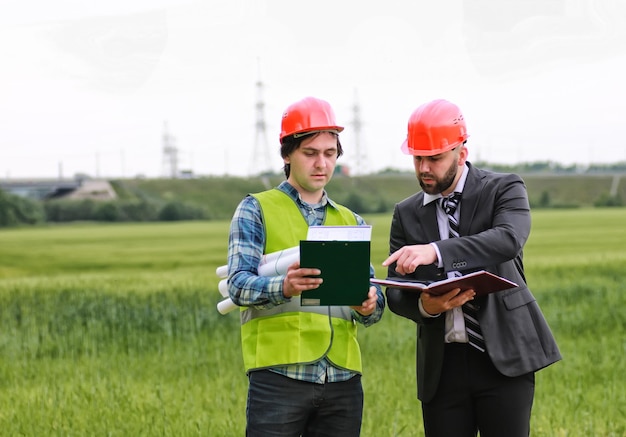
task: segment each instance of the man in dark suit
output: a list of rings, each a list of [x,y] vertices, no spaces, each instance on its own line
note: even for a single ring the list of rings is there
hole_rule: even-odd
[[[479,430],[481,437],[528,436],[534,392],[534,372],[562,359],[557,345],[536,301],[526,284],[523,266],[523,248],[530,233],[531,219],[526,189],[521,177],[513,174],[500,174],[478,169],[468,162],[466,123],[459,108],[447,100],[436,100],[418,107],[409,118],[407,139],[402,146],[404,153],[413,155],[415,171],[422,190],[396,205],[390,230],[390,256],[384,262],[390,279],[408,279],[418,281],[433,281],[485,269],[517,283],[518,287],[476,298],[473,290],[455,290],[440,296],[392,288],[387,289],[388,307],[393,312],[417,323],[417,379],[426,436],[458,437],[475,436]]]

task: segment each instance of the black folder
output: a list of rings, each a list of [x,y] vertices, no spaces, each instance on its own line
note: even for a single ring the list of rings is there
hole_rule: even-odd
[[[472,289],[476,292],[476,296],[480,296],[513,288],[518,286],[518,284],[507,279],[486,271],[481,270],[463,276],[445,279],[440,281],[428,283],[424,283],[402,280],[380,279],[372,278],[371,282],[387,287],[403,289],[418,292],[424,291],[439,296],[457,288],[462,290]]]
[[[329,305],[342,306],[360,306],[367,298],[370,285],[370,241],[320,241],[302,240],[300,244],[300,267],[320,269],[323,282],[317,289],[302,292],[301,306],[325,306]]]

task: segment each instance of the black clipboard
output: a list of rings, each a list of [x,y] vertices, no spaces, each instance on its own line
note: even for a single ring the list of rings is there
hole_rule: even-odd
[[[300,267],[320,269],[323,282],[317,289],[305,291],[301,294],[301,306],[360,306],[367,298],[370,285],[370,241],[345,241],[337,240],[323,241],[301,240],[300,245]]]

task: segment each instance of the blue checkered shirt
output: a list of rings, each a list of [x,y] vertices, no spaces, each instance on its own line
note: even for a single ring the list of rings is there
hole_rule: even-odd
[[[254,197],[246,196],[239,204],[233,216],[230,229],[228,253],[228,272],[236,272],[230,276],[228,290],[231,298],[238,306],[252,306],[258,309],[268,309],[289,301],[283,294],[283,285],[284,275],[270,277],[258,276],[258,267],[262,257],[265,244],[265,230],[262,220],[260,205]],[[335,367],[324,357],[315,363],[287,365],[269,369],[294,379],[317,383],[346,381],[356,373]],[[323,224],[327,207],[338,208],[324,191],[321,203],[313,205],[304,202],[295,188],[290,185],[287,181],[283,181],[277,188],[285,193],[294,200],[310,226]],[[379,321],[383,313],[385,302],[381,287],[376,285],[378,297],[376,310],[370,316],[363,316],[352,309],[352,318],[366,327]],[[362,217],[355,214],[358,226],[366,224]],[[370,276],[374,278],[374,268],[370,264]]]

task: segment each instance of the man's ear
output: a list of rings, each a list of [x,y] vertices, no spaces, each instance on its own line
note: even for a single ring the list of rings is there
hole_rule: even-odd
[[[466,146],[463,144],[460,148],[459,152],[458,161],[458,166],[463,166],[465,163],[468,157],[469,152]]]

